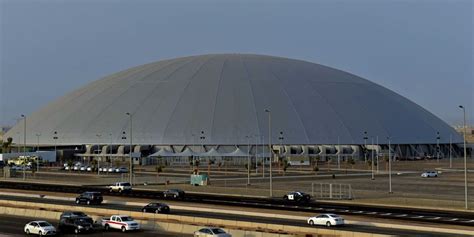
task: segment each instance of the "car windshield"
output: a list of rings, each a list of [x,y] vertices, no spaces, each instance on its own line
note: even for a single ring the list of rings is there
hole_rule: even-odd
[[[38,222],[39,226],[44,227],[51,226],[51,224],[47,222]]]
[[[212,228],[214,229],[211,229],[214,234],[221,234],[226,232],[221,229],[217,228]]]
[[[127,216],[125,216],[121,217],[121,218],[123,222],[128,221],[133,221],[133,219],[132,218]]]
[[[122,186],[131,186],[130,183],[121,183]]]
[[[77,224],[82,224],[89,223],[88,219],[84,218],[78,218],[80,219],[76,219],[75,222]]]
[[[335,218],[339,218],[339,216],[335,215],[329,215],[330,217]]]
[[[85,213],[81,212],[72,212],[72,215],[79,216],[86,216]]]

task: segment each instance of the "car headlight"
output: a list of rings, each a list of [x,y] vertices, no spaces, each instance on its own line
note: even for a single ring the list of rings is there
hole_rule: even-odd
[[[84,227],[79,225],[78,228],[79,229],[85,228]]]

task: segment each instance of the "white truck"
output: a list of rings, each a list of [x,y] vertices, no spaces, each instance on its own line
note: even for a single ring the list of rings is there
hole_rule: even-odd
[[[132,187],[130,183],[126,182],[118,182],[110,186],[109,187],[109,191],[112,192],[120,192],[118,193],[126,192],[130,192],[132,189]]]
[[[103,226],[105,230],[116,229],[120,230],[123,232],[135,230],[139,230],[140,229],[140,225],[129,216],[123,215],[113,215],[109,218],[102,218],[101,221],[101,225]]]

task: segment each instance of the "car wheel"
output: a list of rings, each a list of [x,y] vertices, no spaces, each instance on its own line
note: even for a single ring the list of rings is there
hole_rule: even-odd
[[[288,201],[288,196],[285,195],[283,198],[284,200]]]
[[[327,228],[328,227],[332,226],[331,225],[331,224],[328,220],[326,223]]]
[[[158,210],[155,210],[156,215],[157,214],[161,212],[157,209]]]
[[[310,220],[309,223],[312,227],[314,225],[314,221],[312,220]]]
[[[87,200],[87,205],[90,205],[91,203],[91,201],[89,200]]]
[[[122,193],[122,189],[118,189],[118,192],[121,193]]]
[[[42,231],[39,231],[38,234],[40,236],[44,235],[43,234]]]
[[[112,193],[113,191],[112,187],[111,189],[110,187],[109,192]]]
[[[109,226],[107,223],[104,227],[106,231],[108,231],[110,227]]]
[[[122,232],[126,232],[126,228],[123,226],[122,225],[121,230]]]
[[[79,229],[76,228],[74,231],[75,234],[79,234],[80,230],[79,232]]]
[[[177,198],[177,195],[175,194],[172,196],[175,198]]]
[[[146,209],[142,209],[142,212],[145,213],[147,212]]]
[[[30,233],[29,229],[25,229],[27,230],[25,231],[27,235],[30,235]]]
[[[78,199],[76,199],[75,203],[78,204],[80,204],[80,200]]]

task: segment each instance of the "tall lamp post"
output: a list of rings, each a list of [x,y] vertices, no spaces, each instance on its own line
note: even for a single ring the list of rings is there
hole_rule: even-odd
[[[22,114],[21,115],[22,119],[23,117],[24,125],[24,134],[23,138],[24,142],[23,147],[23,158],[26,159],[26,116]],[[25,164],[23,164],[23,178],[25,181],[26,177],[25,168]]]
[[[56,160],[57,157],[57,141],[58,137],[57,135],[57,131],[55,131],[54,130],[53,135],[54,145],[55,143],[54,148],[55,151],[54,156]],[[62,165],[61,163],[60,165]],[[70,168],[72,168],[71,166]],[[57,163],[57,160],[56,161]]]
[[[129,124],[130,140],[129,156],[130,162],[130,166],[129,171],[130,169],[129,181],[132,186],[133,184],[133,168],[132,151],[132,118],[132,114],[128,112],[125,114],[129,116]]]
[[[392,191],[392,180],[391,163],[391,159],[392,161],[391,154],[391,142],[390,137],[387,137],[388,143],[388,154],[389,170],[389,194],[390,194],[394,193]]]
[[[250,136],[246,136],[247,140],[248,149],[246,150],[248,150],[247,159],[247,186],[251,185],[250,184],[250,170],[251,166],[250,161]]]
[[[204,136],[204,131],[201,131],[200,139],[201,145],[201,150],[202,148],[204,154],[205,150],[203,143],[204,145],[205,134]],[[199,163],[201,159],[201,158],[199,155]]]
[[[372,149],[374,148],[374,141],[373,137],[371,138],[372,142],[371,157],[371,169],[372,173],[371,177],[372,175],[371,179],[373,180],[375,179],[374,174],[374,153]]]
[[[436,136],[437,142],[436,151],[437,161],[439,164],[440,150],[440,144],[439,146],[440,135],[438,131],[437,133],[437,138]]]
[[[283,158],[282,153],[283,153],[282,144],[282,143],[284,139],[283,133],[284,132],[280,131],[278,139],[279,139],[280,146],[279,153],[279,161],[280,163],[280,159]]]
[[[36,152],[39,152],[39,138],[41,135],[41,133],[37,133],[35,134],[37,138],[37,147]],[[40,165],[39,160],[39,156],[38,154],[37,163],[37,172],[39,172],[39,167]]]
[[[468,193],[467,174],[467,158],[466,139],[466,118],[466,114],[464,106],[460,105],[459,104],[459,109],[460,107],[463,111],[463,131],[464,149],[464,167],[465,185],[465,209],[468,209]]]
[[[100,142],[101,134],[96,134],[97,140],[97,171],[99,176],[100,172],[99,174],[100,159],[99,153],[100,151]]]
[[[270,187],[270,197],[274,196],[273,195],[273,191],[272,176],[272,154],[271,137],[271,112],[269,109],[265,109],[265,112],[268,113],[268,117],[269,137],[268,136],[269,143],[268,141],[269,147],[269,151],[270,163],[269,169],[270,175],[269,173]]]
[[[367,162],[367,148],[366,150],[367,144],[367,139],[368,139],[367,135],[367,131],[364,131],[364,138],[363,136],[364,142],[364,159],[366,164]]]

